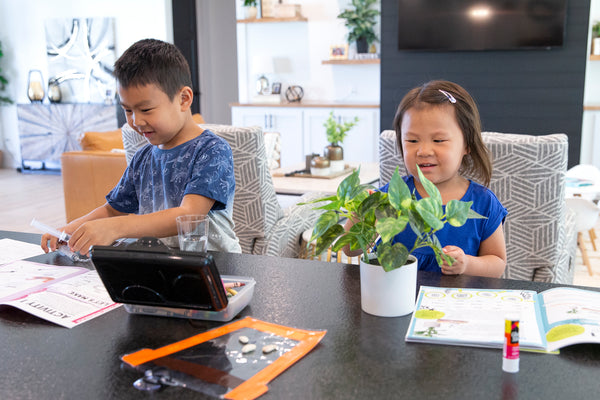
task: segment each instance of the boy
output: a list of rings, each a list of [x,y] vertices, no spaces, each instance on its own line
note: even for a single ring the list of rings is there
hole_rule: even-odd
[[[207,130],[200,128],[192,119],[191,107],[193,96],[189,66],[181,53],[174,45],[152,39],[144,39],[135,43],[116,61],[114,73],[117,80],[119,97],[129,125],[150,143],[136,153],[117,186],[106,196],[107,202],[86,215],[71,222],[61,229],[70,234],[69,248],[86,255],[92,245],[109,245],[119,238],[160,237],[170,246],[177,246],[176,216],[190,214],[205,214],[210,219],[209,250],[242,252],[233,230],[232,205],[235,187],[232,153],[226,141]],[[57,238],[45,233],[40,244],[45,252],[57,249]]]

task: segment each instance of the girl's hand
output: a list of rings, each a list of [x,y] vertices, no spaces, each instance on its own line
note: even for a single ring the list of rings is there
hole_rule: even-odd
[[[442,249],[445,254],[455,259],[455,262],[450,266],[445,262],[441,269],[443,274],[452,275],[456,275],[464,273],[467,268],[468,257],[467,257],[462,249],[456,246],[446,246]]]

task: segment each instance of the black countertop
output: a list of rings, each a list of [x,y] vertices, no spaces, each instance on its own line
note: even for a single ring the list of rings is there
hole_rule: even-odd
[[[358,266],[294,259],[219,253],[214,253],[221,274],[251,276],[257,281],[252,303],[239,314],[283,325],[313,330],[327,330],[327,334],[316,348],[269,384],[269,391],[260,399],[330,399],[442,398],[447,399],[499,398],[543,399],[595,397],[600,389],[600,346],[584,344],[562,349],[560,355],[521,352],[520,373],[508,374],[503,372],[501,350],[411,343],[403,341],[411,317],[385,318],[372,316],[361,311],[359,272]],[[0,310],[0,335],[2,342],[0,374],[3,383],[0,387],[0,398],[5,399],[111,399],[158,398],[197,399],[206,397],[189,389],[170,387],[151,395],[137,390],[131,385],[142,373],[121,366],[120,356],[142,348],[156,348],[192,336],[223,324],[214,322],[135,315],[128,314],[122,307],[71,329],[60,327],[10,307],[2,306]],[[419,272],[418,283],[429,286],[522,289],[541,291],[556,285],[534,282],[470,277],[466,276],[449,277]],[[72,265],[66,257],[50,254],[36,257],[30,260],[59,265]],[[0,236],[37,243],[39,235],[0,231]]]

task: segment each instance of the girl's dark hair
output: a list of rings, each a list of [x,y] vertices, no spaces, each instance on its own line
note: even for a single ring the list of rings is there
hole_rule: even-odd
[[[412,89],[404,96],[397,109],[393,124],[395,130],[400,153],[403,154],[402,143],[402,133],[401,129],[403,118],[407,110],[428,105],[451,105],[454,109],[457,122],[462,132],[468,152],[463,158],[460,170],[461,175],[466,175],[479,181],[486,186],[489,186],[492,174],[492,164],[489,151],[483,142],[481,132],[481,122],[479,113],[474,100],[466,90],[456,83],[440,80],[434,80]]]
[[[119,58],[115,63],[113,74],[121,86],[125,88],[153,84],[157,85],[172,100],[182,87],[187,86],[192,87],[189,65],[181,52],[172,44],[154,39],[143,39],[130,46]]]

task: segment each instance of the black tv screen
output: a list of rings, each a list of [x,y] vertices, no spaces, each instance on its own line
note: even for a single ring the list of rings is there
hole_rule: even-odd
[[[398,41],[400,50],[502,50],[559,47],[563,45],[566,20],[566,0],[398,0],[399,9],[398,24]]]

